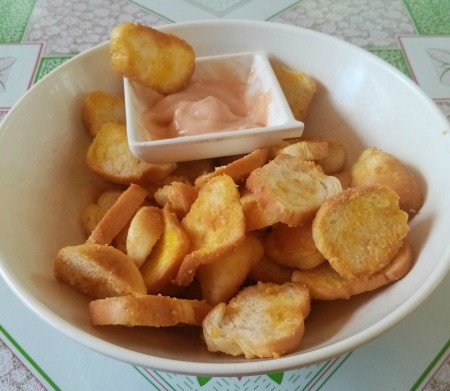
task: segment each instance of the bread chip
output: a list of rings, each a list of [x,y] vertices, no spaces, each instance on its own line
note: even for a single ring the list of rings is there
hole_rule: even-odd
[[[374,147],[370,147],[363,151],[358,160],[353,166],[351,173],[352,175],[351,186],[370,185],[386,185],[392,188],[400,196],[400,208],[409,214],[410,218],[414,216],[422,207],[424,199],[423,191],[411,170],[409,169],[395,157]]]
[[[317,85],[314,79],[302,72],[297,72],[289,69],[282,65],[274,64],[273,69],[283,92],[294,116],[297,120],[304,121],[306,117],[312,100],[317,91]]]
[[[151,206],[142,206],[136,213],[132,219],[129,226],[126,243],[126,252],[129,258],[139,267],[143,264],[147,257],[150,253],[161,234],[163,229],[162,211],[159,208]]]
[[[124,125],[126,124],[125,103],[123,97],[110,94],[103,91],[93,91],[88,93],[83,104],[82,111],[82,116],[83,122],[90,135],[95,136],[100,128],[107,123],[115,123]]]
[[[185,88],[189,82],[195,67],[195,52],[189,44],[180,38],[170,34],[164,33],[147,26],[126,22],[113,28],[110,37],[110,57],[113,70],[143,86],[151,88],[163,94],[170,94]]]
[[[200,326],[204,318],[211,308],[205,301],[189,300],[173,298],[159,295],[146,295],[144,296],[132,296],[114,297],[101,300],[96,300],[89,303],[89,311],[92,324],[97,325],[119,325],[131,327],[138,326],[161,327],[174,326],[180,324],[193,325]]]
[[[289,144],[279,149],[273,151],[276,155],[283,154],[288,154],[293,156],[300,160],[310,161],[314,161],[326,158],[329,154],[328,142],[324,141],[309,140],[305,140]]]
[[[279,357],[294,350],[299,345],[304,332],[304,314],[309,314],[310,300],[308,289],[300,284],[287,283],[280,285],[269,283],[258,283],[257,285],[248,287],[244,289],[226,305],[225,303],[219,303],[208,313],[203,322],[203,335],[209,351],[215,352],[219,351],[236,356],[243,354],[247,358],[261,357],[260,358]]]
[[[316,268],[309,270],[297,270],[293,272],[292,278],[292,282],[300,283],[307,286],[311,295],[311,299],[326,300],[347,299],[354,295],[377,289],[383,286],[403,278],[409,271],[413,265],[414,255],[413,251],[409,243],[405,241],[403,246],[386,267],[366,278],[359,279],[355,278],[345,278],[340,275],[326,262]]]
[[[235,249],[245,239],[245,221],[240,201],[240,195],[233,180],[228,175],[220,175],[209,180],[200,190],[197,198],[186,217],[182,221],[182,226],[186,231],[191,241],[190,253],[184,259],[175,281],[179,285],[183,286],[187,285],[193,280],[194,274],[198,266],[213,262],[232,253]]]
[[[338,193],[342,190],[339,180],[334,177],[324,175],[321,169],[312,162],[300,161],[291,155],[281,154],[264,166],[253,171],[247,179],[246,185],[256,197],[259,207],[276,216],[277,220],[291,226],[301,225],[302,220],[311,217],[326,199]]]
[[[101,194],[98,198],[96,203],[89,204],[82,212],[81,217],[82,224],[85,231],[87,235],[90,235],[95,228],[106,213],[110,208],[117,200],[123,192],[119,190],[108,190]]]
[[[249,232],[257,230],[268,227],[278,222],[278,217],[265,209],[261,209],[258,205],[256,198],[254,194],[250,192],[250,193],[241,196],[240,200],[245,218],[246,228],[246,232]]]
[[[312,221],[306,221],[296,227],[290,227],[282,223],[275,225],[267,235],[264,241],[264,248],[266,256],[273,261],[282,265],[297,269],[311,269],[319,265],[325,260],[324,256],[320,253],[315,244],[312,235]]]
[[[162,234],[152,251],[143,264],[140,269],[142,275],[146,284],[148,293],[158,293],[169,284],[175,277],[184,258],[188,252],[190,244],[190,240],[181,225],[175,214],[166,206],[163,210],[163,227]]]
[[[345,166],[347,159],[347,154],[345,149],[341,142],[338,141],[338,140],[332,139],[321,140],[328,143],[328,156],[317,160],[316,163],[320,165],[325,173],[329,175],[337,173],[343,170]]]
[[[246,179],[253,170],[264,165],[268,159],[269,150],[266,148],[261,148],[254,151],[236,160],[235,160],[224,166],[218,167],[217,166],[213,172],[198,177],[195,181],[195,186],[200,189],[207,181],[213,177],[224,174],[229,176],[237,183]]]
[[[236,295],[253,266],[261,260],[264,254],[263,246],[259,240],[253,235],[247,235],[243,243],[237,247],[233,253],[214,262],[206,265],[200,266],[197,270],[196,277],[199,282],[203,296],[211,305],[215,305],[221,302],[226,302]]]
[[[144,201],[148,194],[146,190],[138,185],[132,184],[119,196],[117,200],[104,215],[90,235],[88,241],[92,243],[103,244],[110,244],[119,232],[124,229]]]
[[[408,215],[399,208],[397,193],[387,186],[365,186],[356,188],[349,188],[324,203],[319,209],[313,222],[313,238],[316,245],[319,250],[339,274],[347,278],[366,278],[385,267],[402,246],[409,229],[408,224]]]
[[[272,261],[268,258],[264,256],[260,261],[256,263],[250,271],[248,275],[249,279],[250,279],[256,282],[260,281],[263,282],[270,282],[278,284],[282,284],[291,281],[294,269],[279,264]]]
[[[166,205],[176,214],[178,218],[183,218],[187,214],[198,195],[198,190],[193,186],[180,182],[173,182],[169,185],[163,186],[156,191],[154,195],[155,200],[159,205],[164,207]]]
[[[130,258],[129,258],[119,250],[111,246],[88,243],[76,246],[68,246],[61,249],[58,253],[54,262],[54,275],[57,280],[92,298],[103,298],[115,296],[134,295],[142,295],[146,293],[146,288],[139,270]]]
[[[150,164],[137,159],[130,151],[127,138],[126,126],[112,123],[107,123],[101,127],[87,151],[87,164],[93,171],[105,179],[115,183],[128,185],[131,183],[136,183],[144,185],[149,182],[157,182],[168,176],[176,167],[176,163],[158,164]]]

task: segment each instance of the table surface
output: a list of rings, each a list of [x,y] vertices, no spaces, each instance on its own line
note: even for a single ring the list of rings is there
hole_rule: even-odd
[[[222,18],[263,20],[295,25],[327,33],[357,45],[377,55],[411,77],[436,103],[450,120],[450,0],[305,0],[301,1],[279,0],[135,0],[80,0],[71,2],[59,0],[0,0],[0,121],[19,98],[36,81],[74,55],[107,40],[112,27],[124,21],[134,21],[153,26],[189,20]],[[285,390],[450,390],[450,274],[414,313],[382,336],[352,352],[306,368],[268,375],[225,378],[214,378],[178,375],[156,371],[120,362],[92,351],[56,331],[35,315],[13,294],[4,281],[0,280],[0,390]]]

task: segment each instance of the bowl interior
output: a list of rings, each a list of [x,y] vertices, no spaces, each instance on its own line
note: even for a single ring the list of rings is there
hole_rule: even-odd
[[[46,77],[30,90],[2,122],[0,130],[0,175],[2,182],[0,189],[0,261],[2,275],[23,301],[53,326],[86,346],[121,360],[161,370],[192,374],[227,375],[273,372],[312,364],[350,350],[386,331],[418,306],[436,286],[449,269],[450,253],[448,241],[450,210],[447,206],[450,177],[442,168],[450,166],[450,140],[447,134],[449,124],[437,108],[413,83],[389,66],[366,52],[325,35],[288,26],[261,22],[215,21],[164,26],[163,30],[177,34],[191,43],[199,56],[258,50],[265,50],[271,60],[279,61],[291,68],[307,72],[319,82],[319,89],[305,124],[305,134],[309,136],[337,137],[346,146],[351,163],[364,147],[373,145],[395,155],[415,171],[426,191],[426,201],[420,213],[412,222],[409,238],[418,257],[414,268],[404,279],[386,288],[345,301],[315,303],[306,324],[306,333],[298,351],[279,359],[246,361],[242,358],[209,353],[199,342],[199,329],[188,329],[181,333],[179,328],[159,329],[96,328],[90,325],[87,309],[88,300],[53,279],[53,260],[60,247],[83,242],[85,238],[79,220],[80,212],[107,184],[90,172],[85,163],[85,153],[91,139],[82,127],[80,112],[83,99],[88,91],[99,89],[122,94],[122,80],[110,70],[107,42],[71,60]]]

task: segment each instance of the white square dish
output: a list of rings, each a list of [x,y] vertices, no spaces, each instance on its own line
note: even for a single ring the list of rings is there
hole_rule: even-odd
[[[149,163],[163,163],[185,161],[215,157],[248,153],[258,148],[269,146],[282,139],[302,136],[304,124],[294,118],[266,55],[263,51],[241,53],[199,57],[196,61],[196,65],[192,80],[197,80],[202,77],[216,77],[224,70],[231,70],[241,82],[247,84],[246,100],[250,101],[257,97],[256,105],[266,105],[266,122],[265,126],[219,131],[159,139],[155,138],[147,131],[144,116],[147,111],[164,97],[155,92],[124,78],[124,92],[125,96],[128,140],[131,151],[138,158]]]

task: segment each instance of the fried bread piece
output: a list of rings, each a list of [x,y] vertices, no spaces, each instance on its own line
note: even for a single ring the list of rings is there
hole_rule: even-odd
[[[247,235],[243,243],[237,247],[233,253],[212,263],[200,266],[197,270],[196,277],[199,282],[203,296],[211,305],[215,305],[221,302],[226,302],[236,295],[253,266],[261,260],[264,254],[263,246],[255,235]]]
[[[168,176],[176,167],[176,163],[158,164],[152,164],[144,162],[136,158],[131,152],[129,148],[125,126],[113,123],[107,123],[101,127],[88,149],[86,160],[89,167],[97,174],[107,180],[120,184],[128,185],[131,183],[136,183],[144,185],[149,182],[157,182]]]
[[[244,156],[231,162],[224,166],[216,167],[214,171],[198,177],[195,181],[195,186],[200,189],[207,181],[213,177],[224,174],[229,176],[237,183],[246,179],[253,170],[264,165],[268,161],[269,149],[265,148],[259,148]]]
[[[354,295],[377,289],[383,286],[403,278],[413,266],[414,258],[414,253],[409,243],[405,241],[403,246],[386,267],[366,278],[345,278],[340,275],[326,262],[316,268],[309,270],[297,270],[292,273],[292,282],[294,282],[306,285],[310,291],[311,299],[326,300],[347,299]]]
[[[129,225],[126,243],[126,252],[127,254],[139,268],[144,262],[162,233],[163,227],[162,210],[153,206],[142,206],[133,217]]]
[[[318,249],[330,263],[334,270],[346,278],[366,278],[385,267],[402,246],[409,229],[408,224],[408,215],[398,207],[399,197],[392,189],[386,186],[363,186],[355,188],[349,188],[324,203],[318,211],[313,222],[312,231],[314,241]]]
[[[326,141],[312,140],[303,140],[287,145],[276,151],[276,155],[281,154],[288,154],[293,156],[301,160],[310,161],[314,161],[326,158],[329,154],[328,144]]]
[[[320,165],[324,172],[328,175],[334,174],[339,172],[343,170],[345,166],[347,159],[347,154],[345,149],[341,142],[335,139],[326,139],[321,141],[328,143],[328,155],[322,159],[318,159],[316,163]]]
[[[116,235],[127,225],[145,200],[148,194],[147,190],[135,184],[131,184],[118,198],[116,202],[110,207],[96,226],[89,237],[88,242],[100,244],[111,244]]]
[[[87,235],[90,235],[94,230],[100,221],[113,204],[114,204],[123,192],[124,191],[118,190],[107,190],[99,196],[96,202],[88,205],[82,212],[81,217],[82,224],[85,231]]]
[[[201,326],[203,319],[212,307],[205,301],[180,299],[159,295],[150,295],[136,296],[128,295],[130,296],[114,297],[89,302],[89,311],[92,324],[97,325],[119,325],[131,327],[138,326],[163,327],[174,326],[180,324]]]
[[[226,175],[220,175],[210,179],[201,189],[196,200],[188,213],[182,221],[182,225],[191,240],[191,247],[188,254],[183,261],[175,281],[179,286],[186,286],[193,280],[196,269],[201,265],[213,262],[232,253],[245,238],[245,220],[240,201],[240,195],[232,178]]]
[[[320,253],[315,244],[312,235],[312,221],[307,220],[297,227],[290,227],[282,223],[274,225],[271,231],[267,235],[264,241],[264,248],[266,256],[273,261],[282,265],[297,269],[311,269],[319,265],[325,260],[324,256]]]
[[[116,296],[133,295],[141,295],[146,294],[146,288],[142,277],[136,265],[123,253],[119,250],[111,246],[88,243],[76,246],[68,246],[61,249],[56,256],[54,263],[54,275],[57,280],[92,298],[97,299]]]
[[[296,349],[302,338],[304,331],[304,318],[308,315],[310,307],[310,298],[308,289],[300,284],[286,283],[282,285],[261,282],[256,285],[245,288],[227,304],[219,303],[208,313],[203,322],[203,335],[208,348],[212,352],[219,351],[236,356],[243,354],[248,359],[256,357],[263,358],[279,357]]]
[[[187,42],[176,36],[158,31],[150,27],[129,22],[125,22],[114,27],[110,35],[110,59],[113,70],[143,86],[153,89],[162,94],[168,94],[176,92],[186,87],[189,82],[195,67],[195,53],[193,49]]]
[[[325,175],[313,162],[301,161],[290,155],[281,154],[262,167],[254,170],[247,179],[246,186],[255,196],[259,207],[266,210],[280,221],[290,226],[296,226],[301,224],[302,220],[311,218],[325,200],[341,191],[341,184],[337,178]]]
[[[142,265],[140,270],[147,288],[147,292],[151,294],[158,293],[168,285],[175,277],[184,258],[187,254],[190,246],[190,241],[181,224],[175,214],[167,206],[163,208],[162,216],[163,218],[163,227],[162,234],[150,254]]]
[[[253,193],[249,192],[248,194],[241,196],[240,200],[245,218],[246,228],[246,232],[253,231],[268,227],[278,222],[278,217],[266,210],[259,207],[255,196]]]
[[[183,218],[187,214],[198,195],[198,190],[193,186],[182,182],[174,181],[169,185],[165,185],[157,190],[154,195],[155,201],[161,206],[168,205],[172,211],[176,214],[178,218]]]
[[[294,116],[297,120],[304,121],[307,115],[311,102],[317,91],[317,84],[314,79],[303,72],[297,72],[279,64],[272,64],[273,69],[282,90]]]
[[[411,218],[419,211],[423,204],[424,200],[424,194],[419,184],[412,171],[409,169],[395,157],[385,152],[374,147],[371,147],[364,150],[357,161],[353,166],[351,172],[352,179],[351,186],[370,185],[386,185],[392,188],[400,196],[400,208],[409,214]]]
[[[82,116],[83,122],[89,134],[94,137],[102,126],[107,123],[115,123],[124,125],[126,124],[125,103],[123,97],[110,94],[103,91],[93,91],[88,93],[82,107]]]

